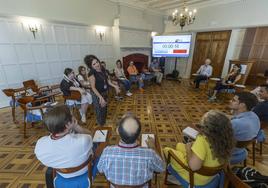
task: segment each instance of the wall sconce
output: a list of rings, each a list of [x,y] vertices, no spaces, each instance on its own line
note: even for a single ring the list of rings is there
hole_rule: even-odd
[[[38,31],[40,28],[40,22],[42,22],[38,19],[25,17],[22,17],[21,20],[23,25],[25,29],[27,29],[31,32],[32,32],[34,39],[36,39],[36,35]]]
[[[157,35],[159,33],[155,32],[151,32],[151,37],[153,37]]]
[[[100,39],[101,40],[102,40],[105,34],[105,27],[101,26],[96,26],[95,31],[96,29],[96,34],[99,35]]]
[[[36,37],[36,33],[38,32],[38,29],[36,25],[28,25],[30,33],[31,31],[35,40]]]

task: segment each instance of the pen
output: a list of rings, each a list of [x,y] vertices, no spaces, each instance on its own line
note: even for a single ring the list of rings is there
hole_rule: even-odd
[[[102,134],[102,135],[106,136],[105,135],[102,131],[101,129],[100,131]]]

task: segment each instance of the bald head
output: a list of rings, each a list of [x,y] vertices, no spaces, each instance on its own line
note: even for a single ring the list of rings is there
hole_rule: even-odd
[[[205,61],[205,64],[208,65],[212,62],[211,61],[208,57]]]
[[[118,131],[122,141],[127,144],[130,144],[135,143],[140,133],[141,129],[141,124],[139,120],[133,115],[126,115],[119,121],[118,126]]]

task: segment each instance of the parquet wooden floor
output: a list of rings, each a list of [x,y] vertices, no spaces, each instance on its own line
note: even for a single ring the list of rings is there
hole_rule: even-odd
[[[181,132],[184,127],[193,122],[198,122],[203,114],[210,109],[218,109],[228,113],[226,102],[212,103],[207,103],[207,96],[204,90],[199,91],[195,91],[189,86],[189,82],[186,80],[181,83],[170,81],[164,81],[162,86],[153,85],[146,87],[146,91],[142,94],[137,91],[133,91],[134,96],[125,98],[120,103],[111,98],[109,105],[107,125],[114,126],[113,134],[110,140],[110,144],[116,144],[119,139],[115,132],[115,126],[116,122],[125,112],[130,111],[136,114],[142,122],[142,133],[152,133],[157,134],[161,147],[169,146],[174,147],[176,143],[182,141],[182,136]],[[10,108],[0,109],[0,188],[10,187],[19,188],[40,188],[45,187],[44,175],[46,168],[37,161],[33,152],[36,141],[42,136],[48,134],[42,125],[28,126],[27,133],[27,138],[23,138],[22,110],[17,110],[16,115],[20,123],[15,125],[12,121],[11,112]],[[255,167],[264,174],[268,175],[268,145],[264,143],[264,151],[261,157],[257,151],[256,155],[257,161]],[[86,126],[91,130],[96,124],[92,107],[88,115],[88,123]],[[94,182],[93,187],[107,187],[104,177],[100,175]],[[158,183],[153,187],[163,187],[163,173],[158,178]],[[248,158],[248,164],[252,164],[252,160]],[[168,186],[172,188],[177,186]],[[268,130],[265,130],[267,135]],[[250,152],[250,158],[252,153]]]

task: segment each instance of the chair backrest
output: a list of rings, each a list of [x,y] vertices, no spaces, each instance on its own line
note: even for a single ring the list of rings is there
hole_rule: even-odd
[[[80,100],[81,98],[81,93],[79,91],[71,90],[70,92],[72,93],[68,96],[63,96],[64,100]]]
[[[150,181],[143,183],[145,184],[139,185],[117,185],[113,183],[110,182],[111,185],[115,188],[143,188],[147,183],[149,188],[151,187],[151,180],[148,180]]]
[[[27,89],[29,89],[29,88],[33,90],[31,91],[38,92],[38,87],[35,81],[33,80],[27,80],[23,82],[23,86]]]
[[[15,96],[14,95],[15,91],[13,90],[15,89],[4,89],[2,90],[5,95],[9,97]]]
[[[261,129],[265,129],[263,128],[268,127],[268,122],[262,121],[261,122]]]
[[[238,148],[246,148],[247,147],[255,141],[255,139],[251,140],[245,141],[237,141],[236,146]]]
[[[226,164],[220,165],[222,166],[214,167],[208,167],[202,166],[199,170],[195,171],[193,171],[178,158],[172,150],[171,149],[168,153],[167,165],[168,164],[169,164],[172,158],[180,165],[186,170],[189,172],[189,178],[190,188],[192,188],[194,185],[194,173],[197,173],[204,176],[214,176],[221,172],[224,168],[225,168]]]
[[[233,186],[237,188],[250,188],[250,186],[245,183],[238,177],[233,173],[229,166],[227,166],[224,171],[225,173],[225,177],[224,188],[228,188],[229,186],[230,183]]]
[[[27,103],[33,102],[34,101],[34,97],[30,96],[25,96],[20,98],[19,98],[17,102],[18,102],[20,106],[23,110],[27,110],[27,105],[26,107]]]
[[[89,159],[80,165],[76,167],[67,168],[63,168],[57,169],[59,168],[53,168],[53,180],[56,176],[56,172],[59,172],[64,174],[68,174],[76,172],[82,169],[87,166],[88,166],[88,176],[90,179],[90,184],[92,184],[92,170],[91,172],[92,166],[92,155],[90,155]]]

